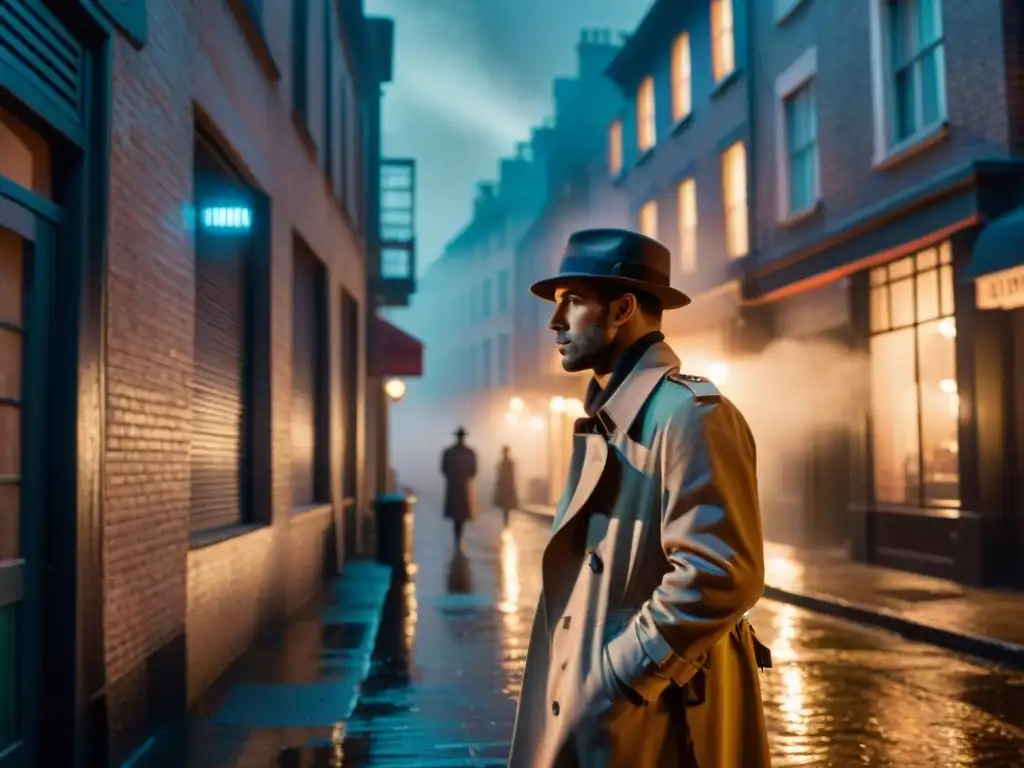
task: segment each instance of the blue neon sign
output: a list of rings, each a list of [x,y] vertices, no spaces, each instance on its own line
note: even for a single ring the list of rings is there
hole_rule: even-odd
[[[252,217],[250,208],[239,206],[212,206],[201,209],[201,223],[207,229],[225,231],[246,231],[250,229],[252,224]]]

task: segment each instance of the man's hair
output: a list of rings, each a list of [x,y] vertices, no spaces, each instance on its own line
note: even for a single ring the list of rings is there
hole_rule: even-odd
[[[658,322],[662,320],[663,309],[661,301],[651,294],[635,290],[624,289],[621,285],[614,285],[601,286],[597,288],[600,299],[607,304],[620,298],[628,293],[634,296],[641,313]]]

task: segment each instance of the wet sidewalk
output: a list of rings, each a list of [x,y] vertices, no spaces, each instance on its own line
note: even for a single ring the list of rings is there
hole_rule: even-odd
[[[1018,591],[974,588],[937,578],[851,561],[843,551],[806,549],[768,542],[765,546],[766,570],[765,597],[896,632],[911,640],[928,643],[995,662],[1024,668],[1024,594]],[[542,519],[553,517],[554,507],[532,504],[525,511]]]

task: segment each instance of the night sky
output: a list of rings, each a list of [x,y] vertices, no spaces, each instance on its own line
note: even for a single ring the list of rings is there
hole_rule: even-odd
[[[476,182],[495,177],[498,157],[513,153],[515,142],[529,138],[529,129],[551,113],[551,79],[575,73],[575,50],[582,27],[596,27],[631,32],[652,2],[646,0],[366,0],[367,13],[394,17],[396,26],[394,82],[386,87],[384,111],[384,151],[389,156],[413,156],[418,162],[417,218],[419,272],[439,255],[445,243],[468,221]]]

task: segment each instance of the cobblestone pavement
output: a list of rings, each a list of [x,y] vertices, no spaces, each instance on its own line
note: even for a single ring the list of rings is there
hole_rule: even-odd
[[[491,518],[474,522],[464,558],[453,557],[447,530],[433,522],[434,510],[422,507],[418,512],[419,571],[403,593],[389,599],[378,637],[378,665],[365,685],[344,745],[344,765],[378,768],[430,768],[504,765],[531,620],[538,593],[538,564],[549,522],[515,514],[505,534]],[[1024,674],[991,668],[884,632],[849,624],[783,604],[762,601],[750,615],[761,638],[772,647],[776,668],[763,673],[763,690],[776,766],[938,766],[1024,766]],[[409,614],[403,642],[398,643],[403,611]]]
[[[152,750],[162,760],[138,764],[166,768],[446,768],[505,765],[532,615],[538,596],[539,559],[551,521],[516,513],[503,533],[497,514],[472,522],[462,554],[455,553],[450,531],[433,505],[422,501],[416,514],[416,569],[409,582],[389,591],[378,624],[358,615],[375,602],[373,581],[356,570],[346,586],[336,587],[322,618],[301,616],[277,647],[254,649],[196,714],[174,749]],[[762,682],[775,766],[886,766],[942,768],[969,766],[1024,766],[1024,674],[995,668],[890,634],[764,600],[750,614],[759,636],[771,646],[776,667],[763,673]],[[361,620],[369,630],[335,638],[330,629],[352,631]],[[369,663],[354,712],[349,703]]]

